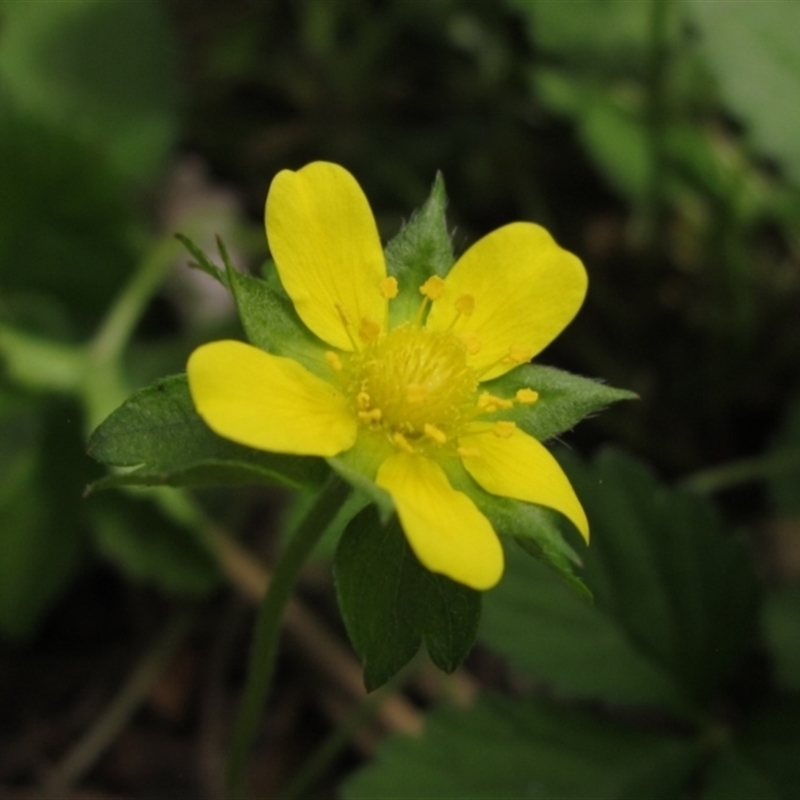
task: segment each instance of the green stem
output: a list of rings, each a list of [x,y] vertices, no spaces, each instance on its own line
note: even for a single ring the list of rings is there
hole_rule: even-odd
[[[124,288],[101,324],[90,346],[90,350],[96,364],[104,365],[119,360],[148,302],[161,285],[171,265],[182,251],[181,244],[171,237],[160,240],[152,247],[137,269],[132,278]]]
[[[793,448],[767,456],[736,461],[696,473],[681,481],[684,487],[702,494],[709,494],[727,489],[740,484],[758,480],[781,474],[794,468],[800,468],[800,448]]]
[[[268,693],[274,668],[276,648],[283,611],[291,593],[300,570],[321,536],[335,516],[350,491],[349,485],[337,476],[332,476],[292,537],[275,567],[270,585],[256,620],[247,681],[237,720],[226,772],[226,779],[230,794],[235,798],[245,797],[243,773],[246,761],[256,734]]]

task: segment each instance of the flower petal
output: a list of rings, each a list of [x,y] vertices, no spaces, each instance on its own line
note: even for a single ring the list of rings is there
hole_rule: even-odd
[[[517,222],[499,228],[474,244],[456,263],[446,278],[443,295],[433,304],[427,320],[427,327],[437,330],[448,329],[457,315],[456,303],[466,295],[474,300],[474,308],[456,322],[454,330],[480,343],[480,349],[470,357],[470,364],[482,374],[481,380],[488,380],[505,373],[522,361],[527,361],[547,346],[577,314],[586,294],[587,276],[581,260],[559,247],[545,229],[532,223]],[[512,351],[519,355],[518,359],[504,361]]]
[[[421,563],[428,569],[478,590],[485,590],[495,585],[502,575],[504,563],[502,547],[491,525],[468,496],[451,488],[443,470],[436,462],[423,456],[398,452],[388,457],[378,469],[376,483],[389,492],[393,499],[408,542]]]
[[[588,543],[589,537],[589,526],[585,513],[567,477],[551,453],[537,440],[518,429],[503,429],[504,436],[496,435],[494,426],[484,423],[475,423],[459,443],[463,445],[462,461],[466,469],[479,485],[489,493],[549,507],[561,513],[571,520]]]
[[[386,276],[385,261],[375,221],[366,197],[354,177],[342,167],[328,162],[314,162],[295,172],[284,169],[273,179],[266,202],[265,219],[268,241],[282,283],[303,322],[324,341],[343,350],[353,349],[342,319],[342,313],[350,320],[352,336],[357,337],[362,320],[367,319],[385,329],[387,303],[381,292],[381,282]]]
[[[357,423],[346,399],[336,387],[317,377],[293,360],[272,355],[243,342],[227,340],[203,345],[191,354],[187,366],[190,391],[198,413],[214,432],[237,443],[262,450],[303,455],[333,456],[351,447],[356,439]]]

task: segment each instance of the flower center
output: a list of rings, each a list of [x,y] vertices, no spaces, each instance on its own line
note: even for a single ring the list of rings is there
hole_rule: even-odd
[[[463,424],[474,416],[478,374],[467,365],[467,350],[461,339],[451,332],[432,331],[406,322],[370,344],[352,359],[350,366],[350,390],[354,398],[359,418],[366,424],[384,428],[397,446],[423,438],[440,445],[454,440]]]

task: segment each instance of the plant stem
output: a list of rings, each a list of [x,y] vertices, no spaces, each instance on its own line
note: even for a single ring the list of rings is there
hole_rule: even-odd
[[[103,365],[117,361],[121,356],[148,302],[161,285],[170,266],[183,250],[180,243],[172,237],[166,237],[156,242],[141,262],[133,276],[118,296],[99,328],[90,346],[90,350],[96,364]]]
[[[793,448],[766,456],[735,461],[695,473],[681,482],[683,487],[702,494],[710,494],[742,484],[781,474],[795,468],[800,468],[800,448]]]
[[[350,491],[349,485],[337,476],[332,476],[292,537],[274,569],[272,579],[256,620],[247,681],[237,720],[226,772],[226,780],[230,794],[235,798],[245,798],[243,773],[247,758],[252,746],[267,697],[274,668],[276,649],[282,615],[301,568],[321,536],[335,516]]]

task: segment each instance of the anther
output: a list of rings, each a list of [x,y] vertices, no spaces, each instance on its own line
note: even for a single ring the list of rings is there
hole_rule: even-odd
[[[459,446],[456,451],[460,457],[476,457],[480,456],[480,450],[476,447],[463,446]]]
[[[493,429],[494,435],[500,438],[507,439],[511,438],[513,436],[516,429],[516,425],[514,422],[506,421],[499,421],[494,424]]]
[[[396,278],[390,276],[381,280],[380,287],[380,291],[383,297],[388,300],[393,299],[397,296],[399,290]]]
[[[370,408],[371,399],[368,393],[364,391],[358,393],[357,398],[356,398],[358,406],[360,410],[366,410]]]
[[[479,396],[477,404],[479,411],[489,413],[502,409],[508,409],[513,407],[513,401],[498,397],[484,391]]]
[[[361,421],[369,423],[376,423],[381,421],[382,417],[382,411],[378,408],[360,411],[358,413],[358,417]]]
[[[532,404],[537,402],[539,398],[539,393],[529,388],[521,388],[516,393],[515,398],[518,402],[526,404]]]
[[[502,360],[503,363],[508,363],[521,364],[529,361],[532,356],[531,350],[530,349],[520,345],[512,345],[509,349],[508,353]]]
[[[359,338],[366,344],[369,344],[377,340],[381,333],[381,329],[378,323],[368,317],[364,317],[361,321],[358,331]]]
[[[335,352],[331,351],[326,351],[324,355],[325,360],[331,367],[333,369],[338,372],[342,370],[343,366],[340,358]]]
[[[432,301],[438,300],[443,294],[445,287],[445,281],[441,278],[437,276],[432,276],[420,287],[419,292]]]
[[[423,428],[423,430],[426,436],[438,444],[442,445],[446,443],[447,437],[443,431],[434,425],[426,423]]]
[[[475,308],[475,299],[473,295],[469,294],[463,294],[457,298],[454,304],[458,313],[466,317],[472,316]]]
[[[482,349],[482,343],[479,337],[475,333],[469,332],[463,332],[459,337],[463,344],[468,354],[475,355]]]

